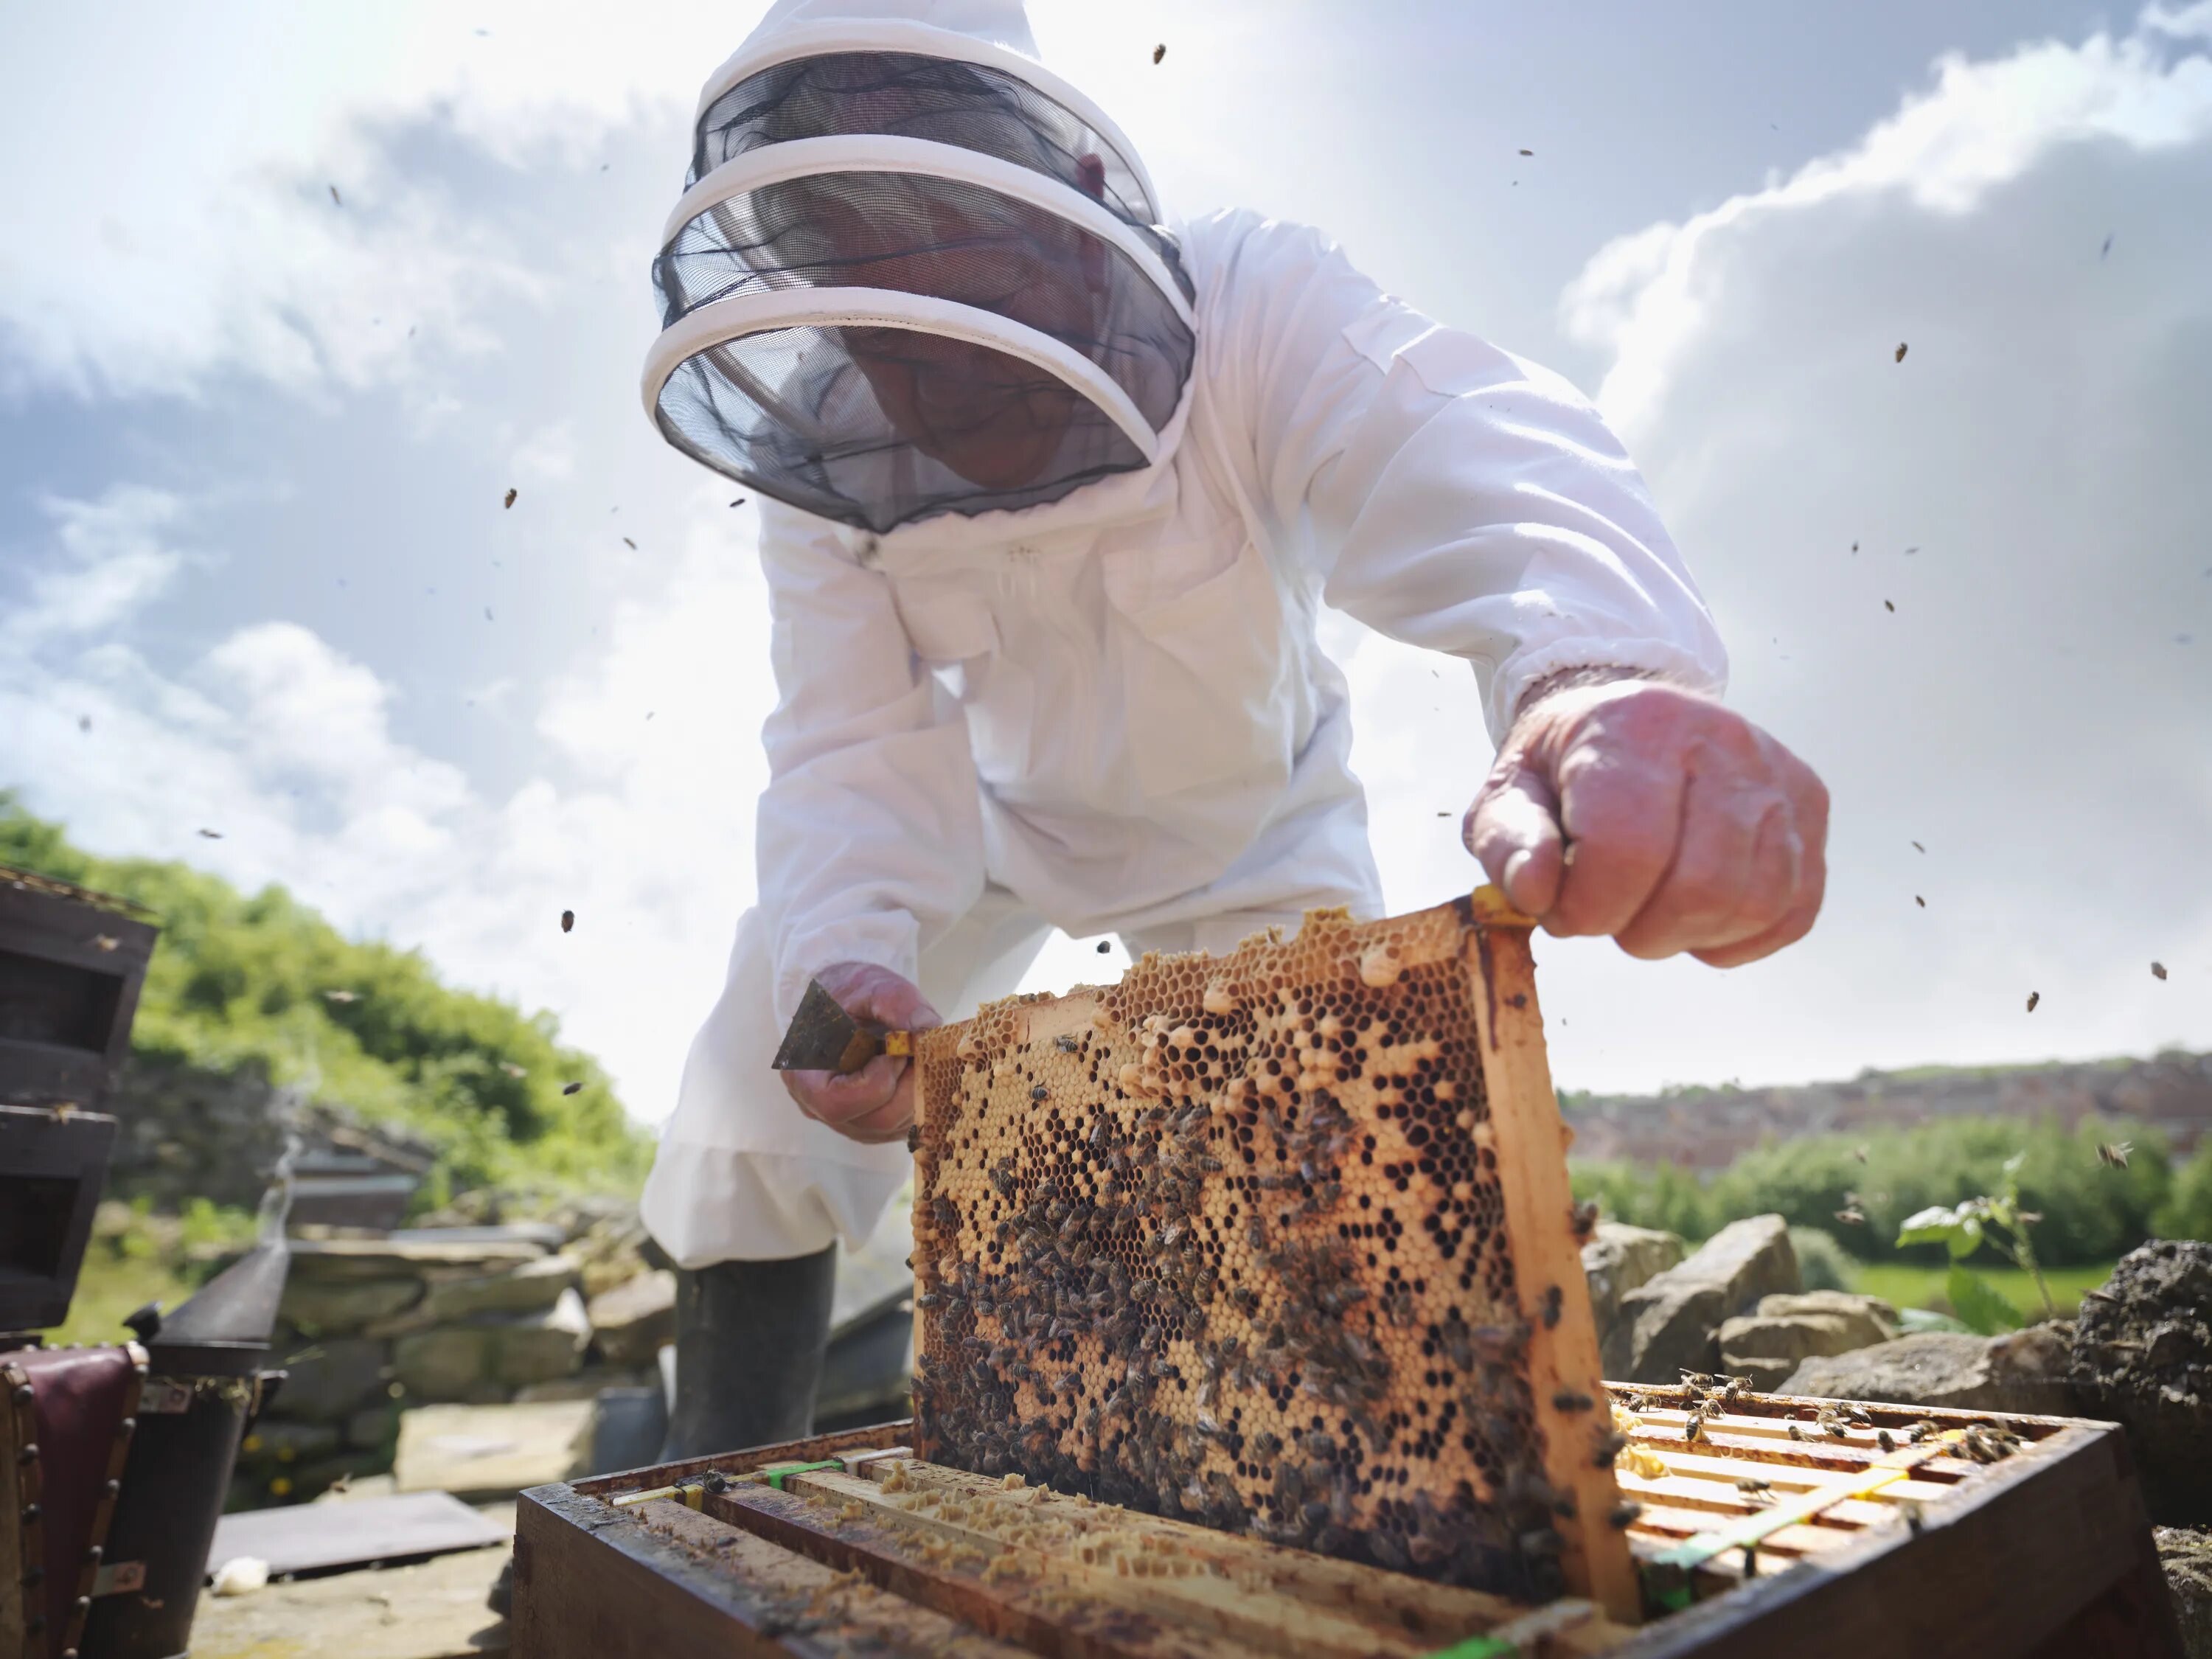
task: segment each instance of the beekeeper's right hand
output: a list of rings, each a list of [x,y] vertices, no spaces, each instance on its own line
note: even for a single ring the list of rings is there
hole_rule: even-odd
[[[789,1071],[780,1073],[788,1091],[805,1114],[855,1141],[877,1144],[903,1138],[914,1117],[914,1074],[907,1059],[878,1054],[855,1073],[842,1076],[825,1071]],[[887,969],[870,963],[847,962],[821,970],[815,977],[843,1009],[858,1018],[895,1030],[921,1031],[944,1024],[912,982]]]

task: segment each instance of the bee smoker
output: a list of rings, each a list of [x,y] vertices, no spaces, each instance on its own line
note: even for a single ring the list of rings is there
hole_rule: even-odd
[[[149,1354],[147,1376],[106,1553],[107,1562],[125,1565],[137,1583],[129,1589],[118,1583],[92,1603],[82,1651],[91,1659],[176,1659],[185,1653],[210,1552],[242,1437],[253,1419],[273,1397],[285,1374],[264,1369],[289,1263],[280,1217],[253,1249],[166,1318],[152,1305],[128,1319]]]

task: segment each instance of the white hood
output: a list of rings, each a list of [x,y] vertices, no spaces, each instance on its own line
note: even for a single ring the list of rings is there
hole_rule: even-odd
[[[1019,0],[784,0],[705,84],[699,104],[689,187],[669,219],[654,270],[665,327],[649,357],[642,391],[648,413],[671,442],[702,462],[802,510],[877,532],[948,512],[969,515],[1044,505],[1097,479],[1152,466],[1164,453],[1195,355],[1191,289],[1148,175],[1119,129],[1082,94],[1042,66]]]

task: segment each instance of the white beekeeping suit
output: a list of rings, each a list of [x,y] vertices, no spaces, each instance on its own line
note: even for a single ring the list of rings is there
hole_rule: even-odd
[[[1168,228],[1142,164],[1107,118],[1038,64],[1019,0],[805,0],[778,6],[706,88],[690,186],[656,267],[667,324],[646,374],[647,406],[672,443],[760,490],[780,702],[764,732],[772,779],[758,805],[759,906],[741,922],[724,997],[695,1042],[644,1202],[649,1228],[681,1264],[798,1255],[866,1237],[907,1174],[903,1147],[855,1144],[800,1114],[767,1063],[811,974],[839,961],[876,963],[914,980],[948,1017],[1011,988],[1052,926],[1152,948],[1218,949],[1318,903],[1379,908],[1342,677],[1316,642],[1322,605],[1472,665],[1495,738],[1531,684],[1563,669],[1612,665],[1717,690],[1725,662],[1712,623],[1621,446],[1565,381],[1385,295],[1316,231],[1232,211]],[[1007,438],[978,462],[974,434],[994,422]]]

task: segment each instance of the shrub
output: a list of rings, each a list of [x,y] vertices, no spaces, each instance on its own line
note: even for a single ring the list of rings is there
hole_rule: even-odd
[[[1573,1172],[1577,1195],[1597,1198],[1609,1218],[1704,1238],[1737,1217],[1778,1211],[1791,1225],[1828,1231],[1857,1260],[1942,1260],[1936,1247],[1898,1247],[1896,1236],[1905,1218],[1930,1207],[1954,1205],[2002,1188],[2007,1158],[2022,1152],[2018,1178],[2023,1207],[2039,1214],[2034,1249],[2047,1266],[2109,1261],[2156,1232],[2185,1237],[2212,1237],[2212,1160],[2201,1152],[2177,1181],[2160,1135],[2127,1121],[2085,1120],[2071,1133],[2054,1121],[1960,1117],[1853,1135],[1814,1136],[1758,1146],[1704,1182],[1674,1165],[1577,1164]],[[2100,1159],[2099,1145],[2125,1140],[2133,1146],[2124,1169]]]
[[[1801,1281],[1805,1290],[1850,1291],[1852,1287],[1856,1263],[1830,1232],[1816,1228],[1791,1226],[1789,1234],[1800,1269]]]

